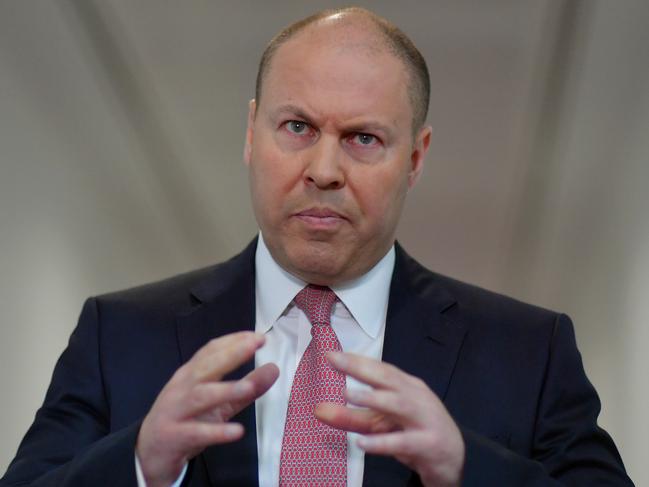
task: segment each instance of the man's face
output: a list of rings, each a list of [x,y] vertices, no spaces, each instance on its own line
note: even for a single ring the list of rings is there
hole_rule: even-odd
[[[328,27],[317,27],[298,34],[278,49],[267,72],[259,105],[251,101],[244,159],[248,165],[253,207],[265,241],[273,257],[284,269],[310,283],[330,285],[351,280],[365,273],[383,257],[394,241],[396,229],[407,191],[417,181],[430,138],[430,128],[423,129],[413,137],[412,124],[413,112],[408,95],[408,76],[403,63],[365,34],[353,32],[342,43]]]

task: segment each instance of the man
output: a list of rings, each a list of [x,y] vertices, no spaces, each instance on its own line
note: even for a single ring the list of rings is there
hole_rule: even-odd
[[[610,437],[597,426],[598,398],[584,374],[569,319],[434,274],[422,268],[395,245],[395,232],[406,194],[419,178],[432,133],[425,123],[429,85],[426,65],[414,45],[388,22],[360,8],[319,13],[286,29],[270,44],[260,63],[256,97],[250,104],[244,158],[249,168],[251,195],[261,234],[243,253],[226,263],[151,285],[88,300],[69,345],[57,365],[47,398],[0,485],[214,485],[481,485],[631,485]]]

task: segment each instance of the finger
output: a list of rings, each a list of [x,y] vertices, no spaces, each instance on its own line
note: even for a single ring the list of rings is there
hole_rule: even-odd
[[[149,430],[148,416],[144,421],[137,439],[135,451],[142,466],[151,472],[157,472],[161,475],[174,471],[174,465],[180,466],[199,453],[206,447],[214,444],[231,442],[240,439],[244,433],[244,429],[241,424],[233,423],[227,423],[173,422],[169,422],[159,425],[147,434],[143,434],[145,429]],[[172,481],[178,474],[178,470],[169,476]]]
[[[417,391],[405,394],[399,392],[384,390],[369,390],[347,389],[345,392],[345,397],[348,403],[380,413],[389,417],[396,423],[403,427],[425,423],[424,417],[430,413],[430,404],[418,397]]]
[[[212,411],[216,408],[229,402],[241,401],[250,396],[253,390],[253,384],[245,381],[236,381],[234,382],[205,382],[196,384],[180,403],[182,407],[182,411],[179,415],[180,418],[188,419]],[[217,416],[213,420],[220,420]]]
[[[183,409],[179,416],[185,419],[193,418],[204,422],[225,422],[242,409],[268,390],[279,374],[279,370],[275,364],[267,364],[254,370],[238,381],[228,382],[205,382],[195,385],[190,392],[180,403]]]
[[[200,349],[188,363],[194,383],[210,380],[219,380],[226,374],[237,368],[252,358],[256,350],[264,344],[265,340],[264,336],[251,332],[240,332],[213,339]]]
[[[358,380],[375,388],[386,389],[398,389],[405,383],[410,383],[410,376],[393,365],[355,354],[338,352],[328,352],[327,359],[333,368]]]
[[[227,443],[238,440],[244,435],[244,427],[238,423],[210,423],[198,422],[185,422],[178,428],[173,437],[177,448],[181,451],[193,452],[200,451],[209,446],[216,444]]]
[[[229,419],[266,392],[276,381],[279,375],[279,369],[274,363],[267,363],[255,369],[245,376],[240,382],[250,383],[250,389],[241,398],[230,403],[228,409],[224,411],[224,418]]]
[[[350,408],[339,404],[331,403],[322,403],[316,406],[314,414],[322,422],[337,429],[364,434],[369,434],[382,433],[394,430],[398,425],[382,414],[375,411],[364,409]]]
[[[246,375],[242,380],[251,382],[253,387],[252,399],[255,399],[262,395],[272,386],[279,376],[279,368],[273,363],[268,363],[258,367]]]
[[[385,455],[397,457],[407,457],[421,450],[424,446],[415,435],[405,431],[396,431],[383,434],[364,436],[357,439],[357,445],[367,453],[381,455]]]

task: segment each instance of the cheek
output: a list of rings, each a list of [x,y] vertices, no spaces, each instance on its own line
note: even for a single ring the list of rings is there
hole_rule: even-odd
[[[365,174],[360,180],[364,183],[356,185],[355,197],[360,210],[369,223],[375,226],[391,225],[399,215],[407,192],[408,182],[407,173],[392,170]]]
[[[288,157],[275,147],[270,147],[255,147],[251,159],[250,167],[251,189],[256,200],[263,211],[272,210],[277,211],[281,209],[287,201],[292,191],[301,180],[298,162]],[[255,157],[256,154],[263,154],[263,157]]]

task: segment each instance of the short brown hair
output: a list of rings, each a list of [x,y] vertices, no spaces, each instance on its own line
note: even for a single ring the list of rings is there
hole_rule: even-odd
[[[264,51],[259,64],[256,81],[255,94],[256,102],[260,103],[263,82],[271,61],[275,53],[280,46],[306,27],[320,20],[337,14],[356,13],[371,21],[383,37],[389,50],[404,63],[410,77],[409,88],[409,96],[413,111],[413,131],[417,130],[424,125],[428,110],[430,95],[430,80],[428,68],[424,58],[411,40],[397,27],[387,20],[365,9],[357,7],[323,10],[290,25],[277,34],[270,42]]]

